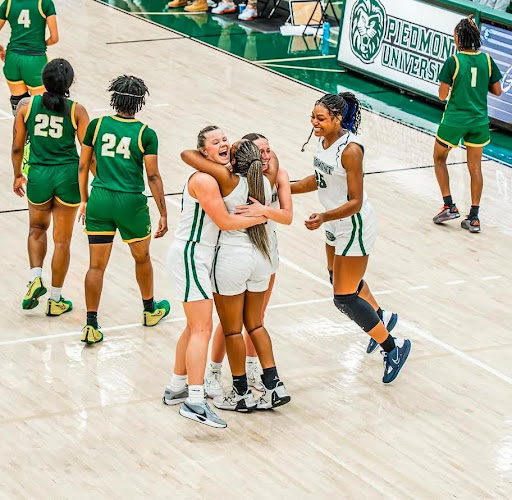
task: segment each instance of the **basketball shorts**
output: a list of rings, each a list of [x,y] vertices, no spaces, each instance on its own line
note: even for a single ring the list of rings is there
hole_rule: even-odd
[[[240,294],[246,291],[255,292],[264,292],[269,288],[270,277],[273,273],[272,265],[271,261],[258,250],[252,246],[237,246],[224,244],[217,247],[215,253],[213,264],[212,279],[212,284],[214,292],[222,295],[231,296]]]
[[[344,219],[333,221],[329,221],[323,224],[325,232],[325,243],[335,247],[335,255],[346,256],[362,256],[369,255],[372,251],[375,244],[377,233],[377,218],[372,206],[369,202],[365,202],[360,212],[350,217]]]
[[[272,274],[276,273],[279,267],[279,259],[278,244],[277,235],[274,230],[269,236],[269,240],[270,254],[272,269]]]
[[[490,143],[490,135],[489,124],[479,125],[459,126],[461,127],[452,126],[441,123],[437,131],[436,139],[448,147],[455,148],[457,147],[462,139],[466,147],[482,147]]]
[[[151,237],[151,221],[146,196],[140,193],[129,193],[109,190],[97,187],[92,187],[86,211],[86,225],[85,232],[89,235],[114,235],[118,228],[124,242],[131,243]]]
[[[38,165],[32,165],[28,173],[27,188],[27,198],[32,205],[42,205],[54,198],[62,204],[75,207],[79,205],[81,200],[78,179],[78,163],[73,164],[52,166]]]
[[[34,55],[16,53],[11,50],[7,50],[3,69],[6,80],[11,83],[23,83],[31,90],[43,87],[42,76],[42,72],[49,59],[46,54]]]
[[[176,239],[175,238],[169,250],[167,260],[167,267],[174,278],[175,288],[175,298],[183,302],[190,302],[204,300],[213,298],[211,279],[211,274],[213,261],[216,248],[199,243]]]

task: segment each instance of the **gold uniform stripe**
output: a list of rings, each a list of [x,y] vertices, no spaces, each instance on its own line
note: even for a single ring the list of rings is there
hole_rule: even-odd
[[[49,199],[42,203],[36,203],[30,200],[27,195],[27,199],[31,205],[37,206],[41,206],[44,205],[49,202],[53,199],[53,196]]]
[[[122,122],[138,122],[139,120],[135,118],[123,118],[118,116],[112,115],[111,114],[110,118]]]
[[[452,80],[452,85],[455,80],[459,71],[459,63],[458,59],[456,55],[453,55],[454,59],[455,59],[456,67]]]
[[[139,148],[142,153],[145,153],[145,150],[142,143],[142,136],[144,131],[147,127],[147,125],[145,123],[141,128],[139,133],[138,140],[138,144]]]
[[[17,81],[13,81],[9,80],[6,77],[6,81],[11,84],[23,84],[26,83],[22,80]]]
[[[80,206],[81,203],[69,203],[65,202],[57,196],[54,196],[55,199],[60,203],[65,206],[72,207],[76,208],[76,207]]]
[[[489,144],[490,143],[490,139],[485,142],[481,144],[470,143],[465,141],[464,140],[464,144],[465,146],[474,147],[483,147]]]
[[[83,232],[88,235],[115,235],[116,233],[116,231],[88,231],[85,229],[84,228]]]
[[[489,79],[491,78],[492,74],[492,72],[491,59],[489,54],[486,54],[488,62],[489,74]]]
[[[98,120],[95,130],[92,143],[92,146],[94,146],[96,141],[99,130],[103,117],[100,117]]]
[[[27,110],[27,112],[24,119],[25,123],[26,123],[30,114],[33,102],[35,96],[31,96],[30,99]]]
[[[136,242],[145,240],[151,237],[151,233],[147,235],[147,236],[139,238],[135,238],[127,240],[124,240],[123,238],[123,242],[128,243],[128,244]]]
[[[75,115],[76,106],[76,102],[73,102],[70,113],[71,117],[71,121],[73,126],[75,130],[77,129],[77,125]]]
[[[440,137],[438,136],[440,135],[436,135],[436,139],[445,145],[450,147],[453,148],[458,148],[458,145],[454,145],[450,143],[444,139]]]
[[[44,13],[42,7],[42,0],[39,0],[38,3],[38,8],[41,15],[45,20],[47,16]]]
[[[39,86],[35,87],[31,87],[31,86],[24,84],[28,87],[27,88],[33,91],[37,90],[41,90],[41,89],[45,90],[45,89],[44,85]]]
[[[10,10],[11,4],[11,0],[7,0],[6,14],[6,18],[8,17]]]

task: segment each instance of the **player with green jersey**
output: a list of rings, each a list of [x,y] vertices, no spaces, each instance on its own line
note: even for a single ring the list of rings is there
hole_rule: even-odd
[[[436,176],[442,193],[444,204],[440,212],[432,220],[437,224],[460,217],[459,212],[450,194],[449,178],[446,162],[450,149],[458,146],[462,138],[467,151],[467,163],[471,179],[471,193],[472,203],[470,213],[460,225],[473,233],[480,232],[479,207],[483,184],[481,161],[484,146],[490,142],[489,121],[487,103],[488,91],[497,96],[501,94],[501,72],[492,58],[488,55],[479,51],[481,45],[480,32],[472,17],[472,15],[458,23],[455,29],[454,37],[458,53],[448,58],[439,75],[440,84],[439,97],[443,101],[449,96],[445,111],[437,133],[434,151],[434,163]]]
[[[43,95],[36,95],[21,102],[15,120],[12,153],[14,172],[14,192],[19,196],[24,196],[25,181],[29,208],[29,224],[28,251],[31,270],[28,290],[22,302],[23,309],[32,309],[38,305],[39,299],[47,291],[43,283],[42,268],[47,248],[47,230],[53,217],[53,235],[55,246],[52,262],[52,284],[51,295],[47,302],[46,315],[58,316],[73,309],[71,301],[62,298],[62,289],[70,259],[70,245],[77,209],[80,203],[80,194],[78,182],[78,157],[75,138],[82,142],[89,120],[87,112],[84,107],[68,98],[74,75],[72,66],[65,59],[57,59],[50,62],[43,70],[43,81],[47,90]],[[30,153],[31,168],[27,180],[21,172],[24,142],[28,133],[31,137],[32,145]]]
[[[85,282],[87,312],[86,325],[82,331],[82,341],[91,344],[102,341],[103,335],[98,325],[97,314],[105,270],[109,260],[115,233],[118,228],[123,240],[128,243],[136,266],[136,275],[143,301],[143,326],[154,326],[170,312],[170,304],[165,300],[155,302],[153,292],[153,270],[149,252],[151,237],[151,222],[146,197],[143,193],[145,187],[143,171],[145,166],[149,185],[161,216],[155,238],[161,238],[167,231],[167,213],[162,181],[158,168],[157,154],[158,144],[156,133],[146,125],[135,118],[135,114],[143,107],[148,90],[142,79],[125,75],[112,80],[109,90],[112,94],[110,103],[117,114],[113,116],[105,116],[92,120],[87,129],[80,158],[79,177],[82,204],[78,216],[85,224],[85,232],[89,235],[90,265]],[[90,196],[88,184],[89,173],[93,152],[97,162]]]
[[[11,37],[6,51],[0,45],[0,57],[4,62],[4,72],[11,94],[11,105],[14,113],[15,113],[18,102],[29,95],[42,94],[44,90],[42,78],[42,72],[48,60],[46,53],[47,46],[55,45],[59,40],[55,8],[52,0],[5,0],[0,6],[0,31],[7,21],[11,28]],[[47,25],[51,36],[46,40],[46,29]]]

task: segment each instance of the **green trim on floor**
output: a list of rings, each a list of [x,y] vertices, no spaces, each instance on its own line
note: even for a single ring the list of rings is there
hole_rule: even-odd
[[[264,32],[251,28],[251,23],[238,23],[236,14],[219,16],[208,13],[186,13],[182,8],[166,10],[166,0],[140,0],[140,5],[120,0],[95,0],[131,13],[188,37],[222,50],[325,92],[335,93],[340,91],[349,90],[357,94],[365,108],[430,134],[435,135],[443,110],[441,105],[437,106],[423,98],[403,93],[391,87],[342,68],[336,60],[336,44],[330,44],[328,57],[322,57],[321,42],[312,37],[293,37],[283,36],[278,32]],[[512,167],[512,144],[511,135],[501,130],[491,130],[491,144],[484,148],[484,152],[488,157]],[[287,16],[284,11],[278,10],[275,18],[271,22],[276,26],[283,24]],[[137,35],[133,33],[129,40],[137,41]],[[146,43],[160,43],[157,41],[147,41]],[[117,42],[121,40],[109,40],[109,42]],[[174,40],[168,43],[180,43]]]

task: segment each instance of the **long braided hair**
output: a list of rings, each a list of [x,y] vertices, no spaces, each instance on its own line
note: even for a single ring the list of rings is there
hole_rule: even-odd
[[[42,103],[49,110],[60,113],[65,113],[67,106],[67,98],[70,96],[69,91],[74,79],[74,71],[71,65],[67,60],[58,58],[51,61],[44,67],[42,74],[43,83],[46,89],[42,97]]]
[[[321,98],[315,102],[315,106],[322,105],[326,108],[331,116],[339,119],[342,128],[357,135],[361,121],[361,109],[360,102],[352,92],[345,92],[337,94],[326,94]],[[309,142],[313,134],[313,128],[306,142],[302,147],[301,151],[305,152],[305,147]]]
[[[135,76],[123,75],[111,80],[108,91],[112,93],[110,104],[113,109],[117,112],[132,116],[142,109],[145,104],[145,96],[149,95],[149,91],[143,80]]]
[[[477,51],[481,46],[481,42],[480,31],[475,21],[473,15],[471,15],[463,19],[455,26],[455,34],[457,38],[457,47],[459,51],[470,50]]]
[[[232,149],[233,167],[233,172],[247,178],[248,190],[250,196],[258,200],[262,204],[266,203],[265,197],[264,180],[261,155],[259,149],[254,143],[247,139],[243,139],[233,145]],[[253,245],[265,256],[270,260],[269,242],[267,232],[263,224],[258,225],[247,228],[247,233]]]

